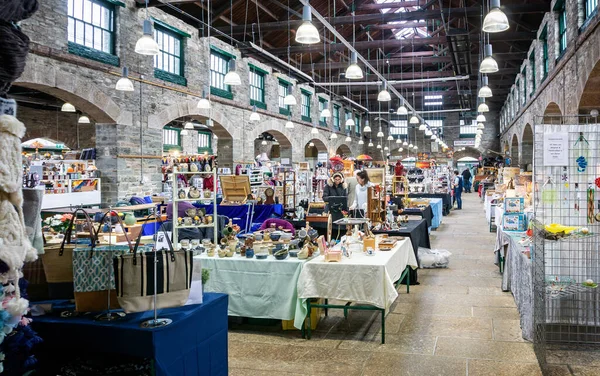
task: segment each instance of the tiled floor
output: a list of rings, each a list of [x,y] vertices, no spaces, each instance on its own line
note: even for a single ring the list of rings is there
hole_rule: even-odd
[[[521,339],[519,317],[512,295],[501,291],[499,270],[493,263],[494,235],[488,232],[481,202],[473,194],[463,194],[463,210],[453,212],[443,219],[443,225],[431,235],[432,247],[451,250],[452,255],[449,269],[418,270],[420,285],[411,287],[408,296],[403,288],[386,321],[386,345],[380,345],[380,314],[351,310],[348,319],[344,319],[340,312],[332,311],[327,318],[323,317],[311,341],[303,340],[297,331],[281,331],[280,325],[266,326],[230,325],[229,359],[230,375],[275,375],[292,374],[315,375],[446,375],[528,375],[542,375],[531,344]],[[566,354],[562,352],[549,357],[551,375],[600,375],[600,360],[600,354]]]

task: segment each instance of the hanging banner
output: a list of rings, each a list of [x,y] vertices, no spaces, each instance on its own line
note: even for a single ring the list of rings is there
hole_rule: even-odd
[[[461,139],[459,140],[455,140],[454,142],[454,146],[457,147],[470,146],[474,146],[475,144],[475,139]]]
[[[564,132],[558,133],[544,133],[544,165],[549,166],[568,166],[568,133]]]

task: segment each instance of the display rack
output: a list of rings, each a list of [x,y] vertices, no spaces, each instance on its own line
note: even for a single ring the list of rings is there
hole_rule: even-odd
[[[283,175],[283,203],[285,211],[295,211],[296,207],[297,198],[296,193],[296,172],[292,170],[286,170],[282,171]]]
[[[369,219],[373,223],[379,223],[383,221],[385,214],[385,192],[381,186],[374,186],[368,187],[367,196],[367,211],[365,217]]]
[[[213,228],[214,244],[218,244],[218,228],[217,205],[217,198],[216,191],[210,191],[210,198],[205,198],[203,189],[200,193],[200,198],[179,198],[178,195],[179,188],[185,188],[183,187],[178,187],[173,189],[172,202],[173,200],[172,238],[172,242],[175,247],[177,247],[178,241],[178,230],[188,228]],[[207,224],[179,225],[177,215],[179,202],[197,202],[200,201],[210,201],[213,206],[212,223]],[[209,172],[204,171],[194,172],[178,172],[175,167],[172,176],[172,181],[177,185],[177,175],[189,175],[212,176],[216,185],[217,179],[217,168]]]

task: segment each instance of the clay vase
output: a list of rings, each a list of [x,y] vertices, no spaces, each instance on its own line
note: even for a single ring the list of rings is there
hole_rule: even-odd
[[[128,226],[132,226],[136,224],[137,222],[137,221],[133,213],[131,212],[127,212],[126,214],[125,212],[124,224]]]

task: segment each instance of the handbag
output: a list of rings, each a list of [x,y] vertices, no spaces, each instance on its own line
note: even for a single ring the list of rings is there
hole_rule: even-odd
[[[183,306],[188,299],[190,292],[193,268],[193,251],[175,251],[169,237],[165,237],[169,248],[146,252],[138,251],[141,235],[137,239],[132,253],[118,256],[113,259],[116,292],[119,303],[125,312],[129,313],[146,311],[154,309],[154,294],[156,285],[156,309]],[[163,222],[154,213],[146,217],[145,222],[154,217],[163,227]]]
[[[83,209],[79,208],[72,213],[72,217],[61,244],[47,245],[43,248],[45,253],[41,256],[48,287],[50,299],[73,299],[73,249],[77,246],[72,242],[72,230],[78,213],[82,213],[90,231],[90,240],[89,244],[92,249],[95,245],[95,235],[93,232],[93,224],[87,212]]]
[[[113,257],[133,251],[133,247],[125,232],[125,238],[128,244],[126,245],[115,245],[88,247],[76,247],[72,253],[72,258],[73,282],[76,311],[81,312],[94,312],[120,308],[118,302],[114,285],[114,280],[112,262]],[[117,218],[116,222],[124,229],[125,227],[120,216],[114,216]],[[108,211],[100,219],[101,226],[107,217],[112,212]],[[95,235],[96,240],[99,235],[99,230]],[[110,294],[110,306],[109,304],[109,292]]]

